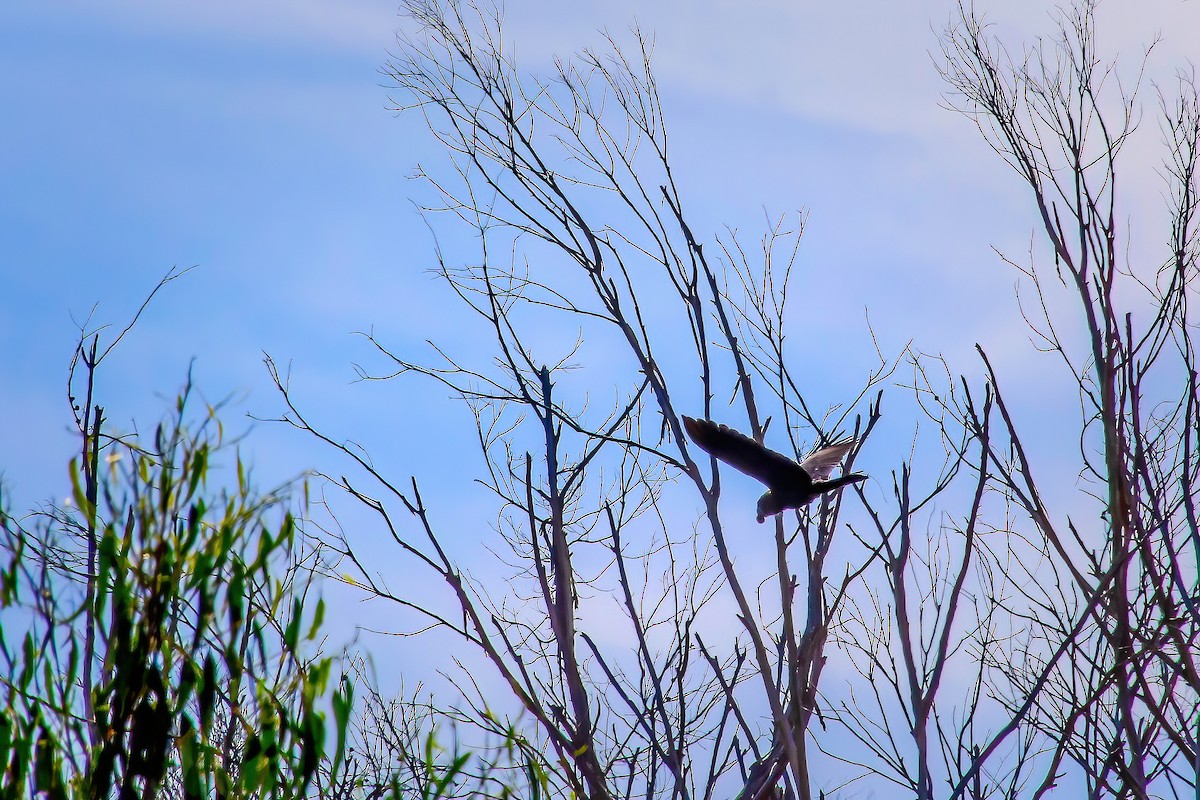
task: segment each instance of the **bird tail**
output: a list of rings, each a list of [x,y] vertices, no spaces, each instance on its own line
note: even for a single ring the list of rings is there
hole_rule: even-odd
[[[849,484],[861,481],[866,480],[868,476],[860,473],[853,473],[829,480],[814,482],[813,487],[814,491],[821,493],[829,492],[837,489]]]

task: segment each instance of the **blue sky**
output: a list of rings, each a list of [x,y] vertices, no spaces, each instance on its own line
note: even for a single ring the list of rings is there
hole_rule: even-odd
[[[109,413],[118,425],[151,424],[195,357],[197,382],[211,400],[234,394],[236,411],[269,417],[280,410],[261,360],[264,351],[292,367],[297,393],[317,419],[366,442],[400,474],[414,473],[451,499],[472,439],[465,410],[439,389],[355,384],[351,364],[370,355],[353,331],[374,329],[402,351],[420,354],[426,338],[469,349],[473,339],[448,291],[430,276],[433,242],[413,203],[429,195],[409,177],[419,161],[436,169],[439,155],[418,118],[393,114],[381,69],[402,23],[392,1],[255,0],[162,4],[124,0],[91,5],[10,0],[0,14],[0,467],[16,509],[63,495],[73,448],[63,381],[77,326],[97,302],[95,321],[123,325],[158,278],[174,265],[199,267],[165,290],[101,376]],[[884,351],[894,353],[911,338],[925,351],[944,352],[961,371],[977,371],[970,348],[983,341],[1031,407],[1072,408],[1041,396],[1042,363],[1031,359],[1013,298],[1014,274],[998,262],[991,245],[1019,256],[1028,249],[1033,223],[1025,192],[965,119],[939,108],[942,86],[929,58],[952,3],[632,2],[575,3],[509,0],[507,32],[527,70],[546,70],[552,55],[599,43],[596,28],[607,27],[619,38],[634,20],[656,35],[657,72],[675,147],[675,172],[709,240],[727,224],[757,240],[764,218],[806,208],[810,214],[799,266],[808,300],[797,307],[812,339],[833,343],[822,369],[864,362],[872,351],[863,319],[868,310]],[[1199,59],[1200,2],[1110,0],[1101,8],[1101,44],[1109,51],[1133,56],[1160,31],[1166,34],[1150,65],[1165,80],[1184,58]],[[267,483],[328,462],[325,451],[278,426],[258,424],[244,448]],[[993,4],[995,19],[1015,41],[1049,29],[1049,2]],[[1158,208],[1158,186],[1148,154],[1142,174],[1131,178],[1134,200]],[[1133,244],[1159,241],[1150,229]]]
[[[0,17],[0,243],[0,410],[0,463],[18,506],[58,494],[72,442],[66,430],[64,372],[79,320],[98,302],[96,322],[123,323],[155,280],[173,265],[200,267],[162,295],[109,367],[107,392],[115,420],[154,419],[154,392],[171,393],[194,355],[200,385],[212,399],[234,394],[260,416],[277,410],[260,360],[263,350],[291,365],[315,403],[342,420],[350,406],[363,434],[392,424],[366,388],[351,385],[350,363],[367,352],[351,332],[373,328],[402,344],[465,339],[445,289],[430,278],[432,239],[413,207],[424,190],[408,178],[419,161],[436,167],[438,156],[418,119],[393,114],[381,69],[401,22],[391,1],[159,4],[129,0],[95,5],[16,1]],[[910,4],[699,3],[556,3],[515,0],[507,4],[509,38],[528,70],[546,70],[553,55],[596,44],[601,26],[621,36],[634,21],[655,34],[657,71],[673,136],[677,173],[694,212],[712,234],[733,225],[754,240],[765,218],[803,208],[811,213],[800,264],[813,301],[802,308],[816,338],[837,331],[859,359],[867,342],[863,316],[868,310],[883,347],[894,351],[911,339],[971,370],[970,347],[981,340],[999,351],[1024,336],[1009,304],[1014,277],[989,250],[1026,251],[1032,224],[1024,192],[964,119],[938,108],[942,87],[929,58],[951,6],[942,0]],[[1199,30],[1195,2],[1105,3],[1101,18],[1101,45],[1129,56],[1165,30],[1151,66],[1173,68],[1195,47],[1174,31]],[[988,11],[1014,40],[1047,31],[1050,4],[1028,0]],[[261,430],[260,470],[272,475],[312,460],[306,443]],[[409,397],[409,419],[460,413],[442,397]],[[1157,179],[1147,170],[1137,195],[1157,205]]]

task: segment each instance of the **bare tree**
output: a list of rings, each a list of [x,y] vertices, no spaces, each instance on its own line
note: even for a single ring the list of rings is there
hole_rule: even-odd
[[[1058,357],[1080,399],[1078,485],[1100,525],[1071,513],[1083,499],[1050,497],[1034,477],[1037,464],[990,360],[979,350],[1004,426],[986,447],[997,490],[1021,516],[1023,538],[1009,538],[1021,565],[1040,554],[1039,571],[1012,583],[1016,596],[991,598],[996,610],[1025,632],[1012,657],[993,664],[993,692],[1024,699],[1009,710],[1051,754],[1036,794],[1053,788],[1068,763],[1075,765],[1093,796],[1194,795],[1196,790],[1198,689],[1195,657],[1198,536],[1192,487],[1197,473],[1196,365],[1189,300],[1196,290],[1196,163],[1200,124],[1194,77],[1182,74],[1173,93],[1159,92],[1167,162],[1162,174],[1169,201],[1165,246],[1156,262],[1133,257],[1122,237],[1130,224],[1118,168],[1141,117],[1138,94],[1145,62],[1129,77],[1097,53],[1094,2],[1062,14],[1056,35],[1012,58],[970,9],[944,38],[944,72],[953,106],[976,121],[984,138],[1031,189],[1049,257],[1034,253],[1026,265],[1007,259],[1029,282],[1021,307],[1039,348]],[[979,428],[977,414],[960,404],[948,408],[970,427]]]
[[[462,575],[415,483],[402,487],[377,472],[367,456],[318,432],[357,461],[386,493],[376,498],[354,480],[338,483],[377,512],[400,546],[446,581],[455,599],[450,611],[397,596],[347,539],[337,541],[361,585],[459,633],[483,652],[535,725],[525,747],[542,754],[565,789],[593,798],[657,795],[709,797],[726,785],[753,797],[769,794],[782,777],[799,796],[812,797],[807,737],[831,623],[849,587],[879,548],[832,555],[840,504],[836,496],[776,524],[777,576],[741,576],[723,520],[751,521],[750,507],[724,512],[718,464],[685,439],[679,408],[709,418],[726,414],[713,397],[736,396],[743,421],[730,420],[762,442],[770,422],[794,452],[847,433],[864,442],[880,414],[872,389],[890,370],[882,359],[864,375],[865,388],[850,404],[814,414],[784,358],[789,272],[801,231],[778,226],[765,240],[758,260],[729,238],[716,265],[692,233],[670,167],[662,113],[644,39],[632,61],[615,48],[562,63],[552,82],[523,79],[505,53],[496,19],[472,6],[410,4],[421,28],[389,72],[450,153],[459,181],[435,183],[447,211],[475,230],[481,251],[464,267],[442,259],[441,274],[495,339],[496,367],[475,369],[444,353],[442,365],[419,364],[372,340],[395,368],[374,378],[417,372],[453,388],[473,409],[513,569],[510,598],[494,599]],[[605,380],[618,400],[599,413],[585,399],[599,388],[573,382],[569,363],[585,346],[622,347],[620,373]],[[615,650],[590,633],[585,622],[614,608],[625,620],[627,646]],[[534,330],[562,319],[585,330],[577,349],[540,343]],[[716,625],[715,601],[731,606],[743,629],[735,641],[709,642],[704,633]],[[680,476],[701,501],[704,515],[685,511],[686,530],[678,531]],[[469,715],[477,726],[501,735],[507,725],[477,700]],[[313,432],[280,378],[292,423]],[[391,504],[416,516],[423,545]],[[759,409],[764,392],[773,414]]]
[[[1079,499],[1048,497],[1010,395],[982,348],[983,384],[960,378],[941,360],[911,350],[912,383],[899,394],[914,399],[937,432],[893,468],[890,493],[866,483],[774,519],[774,564],[758,571],[748,564],[751,509],[722,503],[722,469],[683,434],[682,413],[720,419],[795,455],[852,435],[848,472],[881,419],[881,397],[898,363],[876,352],[851,398],[820,398],[799,378],[789,299],[804,220],[777,223],[754,249],[733,234],[697,236],[670,166],[667,132],[645,38],[561,61],[549,80],[525,76],[513,62],[494,10],[465,3],[410,1],[416,28],[389,69],[407,113],[422,113],[453,169],[421,172],[441,199],[426,212],[456,223],[454,245],[438,252],[440,274],[492,344],[492,362],[479,366],[438,348],[431,363],[368,336],[384,366],[361,369],[363,379],[389,380],[412,374],[448,387],[472,409],[499,525],[496,549],[510,569],[506,585],[483,584],[464,573],[436,508],[427,507],[415,479],[399,483],[377,469],[367,452],[308,420],[272,363],[291,423],[339,449],[361,473],[330,479],[376,514],[401,551],[447,584],[445,604],[407,597],[335,526],[328,536],[357,587],[467,641],[485,658],[523,715],[523,725],[498,712],[470,671],[457,672],[461,698],[452,718],[508,742],[557,791],[592,798],[828,797],[848,786],[929,797],[1040,797],[1066,779],[1081,779],[1094,797],[1196,792],[1198,535],[1192,487],[1197,468],[1196,374],[1187,299],[1194,290],[1197,105],[1193,82],[1164,104],[1173,225],[1165,264],[1149,271],[1122,262],[1115,165],[1138,119],[1135,97],[1096,56],[1090,4],[1064,17],[1060,34],[1012,60],[968,8],[943,38],[949,98],[1032,188],[1054,263],[1017,265],[1034,291],[1021,308],[1043,348],[1059,356],[1080,394],[1080,488],[1103,512],[1101,528],[1073,516]],[[1071,309],[1050,292],[1052,281],[1076,299]],[[618,619],[622,636],[598,636]],[[601,352],[610,370],[586,367]],[[1085,345],[1065,331],[1082,323]]]

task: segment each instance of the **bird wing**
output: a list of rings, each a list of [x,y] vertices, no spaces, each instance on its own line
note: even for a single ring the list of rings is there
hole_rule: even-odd
[[[826,480],[834,469],[845,457],[855,444],[855,439],[849,439],[817,450],[805,458],[799,465],[810,475],[813,480]]]
[[[704,450],[738,470],[763,482],[773,488],[778,485],[789,485],[807,478],[807,473],[792,459],[769,449],[750,438],[726,426],[707,420],[700,420],[683,416],[684,427],[691,439]]]

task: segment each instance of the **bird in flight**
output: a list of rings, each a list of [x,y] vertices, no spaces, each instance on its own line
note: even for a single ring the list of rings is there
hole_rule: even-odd
[[[799,463],[722,424],[683,416],[684,426],[690,438],[701,448],[740,471],[766,484],[768,490],[758,499],[756,520],[761,524],[767,517],[791,508],[803,507],[822,494],[868,478],[862,473],[851,473],[831,480],[828,476],[854,446],[855,439],[847,439],[815,451]]]

